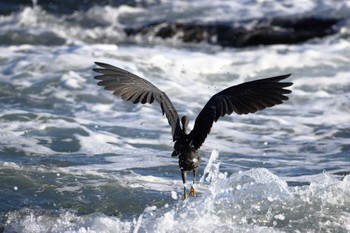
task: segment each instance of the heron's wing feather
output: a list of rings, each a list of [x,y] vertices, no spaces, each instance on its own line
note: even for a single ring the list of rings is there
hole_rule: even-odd
[[[103,86],[107,90],[112,91],[114,95],[119,96],[124,100],[129,101],[135,104],[140,103],[144,104],[147,103],[153,103],[155,99],[155,101],[159,103],[163,113],[163,115],[165,114],[172,129],[173,140],[175,140],[181,131],[178,114],[172,103],[166,94],[160,90],[150,82],[140,77],[125,70],[105,63],[95,62],[95,64],[103,68],[94,68],[93,70],[101,74],[94,77],[95,79],[100,80],[97,85]]]
[[[283,75],[244,83],[230,87],[214,95],[206,104],[197,117],[195,121],[194,127],[190,134],[193,146],[197,149],[202,145],[210,131],[213,124],[215,122],[221,117],[227,114],[229,115],[234,112],[240,115],[243,114],[253,113],[257,111],[283,103],[283,101],[288,100],[287,94],[291,93],[291,91],[285,88],[294,84],[290,82],[279,82],[282,80],[290,76],[290,74]]]

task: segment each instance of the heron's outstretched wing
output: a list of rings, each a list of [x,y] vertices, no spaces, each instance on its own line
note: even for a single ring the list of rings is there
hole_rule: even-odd
[[[102,80],[97,85],[103,86],[107,91],[112,91],[114,95],[119,96],[124,100],[129,101],[135,104],[140,103],[144,104],[147,103],[153,103],[155,99],[160,104],[163,114],[165,114],[172,129],[172,134],[174,142],[181,131],[178,114],[172,103],[166,94],[160,90],[150,82],[138,76],[120,68],[108,64],[97,62],[95,64],[103,68],[95,68],[92,70],[102,74],[93,77],[98,80]]]
[[[284,95],[292,92],[284,88],[292,85],[292,82],[278,82],[290,76],[290,74],[286,75],[283,75],[269,78],[257,80],[244,83],[230,87],[214,95],[206,104],[197,117],[195,121],[194,127],[189,136],[192,141],[192,145],[197,149],[202,145],[210,131],[213,123],[226,114],[230,115],[233,111],[240,115],[243,114],[253,113],[257,111],[283,103],[284,100],[288,100],[288,96]]]

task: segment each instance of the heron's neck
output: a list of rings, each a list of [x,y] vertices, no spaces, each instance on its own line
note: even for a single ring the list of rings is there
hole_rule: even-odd
[[[183,116],[181,119],[182,127],[182,131],[184,135],[187,135],[187,128],[189,121],[188,117],[187,116]]]

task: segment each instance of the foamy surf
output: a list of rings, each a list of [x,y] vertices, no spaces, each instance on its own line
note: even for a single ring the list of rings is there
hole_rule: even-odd
[[[142,1],[127,0],[121,5],[114,1],[83,1],[31,1],[19,0],[0,5],[0,232],[284,232],[349,232],[349,193],[350,83],[349,2],[325,0],[237,1],[213,1],[201,0],[200,3],[180,0]],[[247,81],[283,74],[292,73],[288,80],[294,83],[289,100],[275,108],[244,116],[234,115],[220,119],[214,126],[201,150],[203,164],[199,170],[198,197],[182,201],[182,184],[177,158],[171,158],[173,145],[167,120],[161,116],[160,106],[128,104],[99,88],[93,78],[94,61],[105,62],[123,68],[149,80],[167,93],[180,115],[189,115],[191,122],[188,128],[192,128],[195,118],[208,99],[222,89]],[[197,23],[208,25],[222,22],[254,32],[258,23],[268,23],[280,17],[287,17],[292,22],[301,18],[331,19],[335,22],[327,35],[300,43],[230,48],[204,42],[196,43],[185,43],[178,32],[166,39],[155,37],[155,33],[127,35],[133,29],[154,23],[178,23],[186,25]]]
[[[234,173],[229,176],[218,169],[218,151],[213,151],[211,155],[211,161],[205,169],[207,175],[211,177],[210,182],[201,183],[201,192],[198,197],[192,197],[184,201],[180,199],[172,203],[166,203],[161,207],[152,206],[145,208],[142,214],[131,219],[126,219],[97,213],[86,215],[80,215],[70,210],[46,211],[26,208],[8,213],[5,226],[6,232],[120,232],[291,232],[346,232],[350,230],[349,220],[350,188],[350,177],[346,176],[342,179],[324,173],[312,178],[310,185],[298,186],[288,186],[287,182],[274,174],[267,169],[259,168]]]

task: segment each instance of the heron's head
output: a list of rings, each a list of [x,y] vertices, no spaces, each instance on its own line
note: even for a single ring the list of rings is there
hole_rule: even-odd
[[[183,133],[186,134],[186,130],[188,126],[189,122],[189,120],[188,116],[184,115],[186,116],[184,116],[181,118],[182,128]]]

